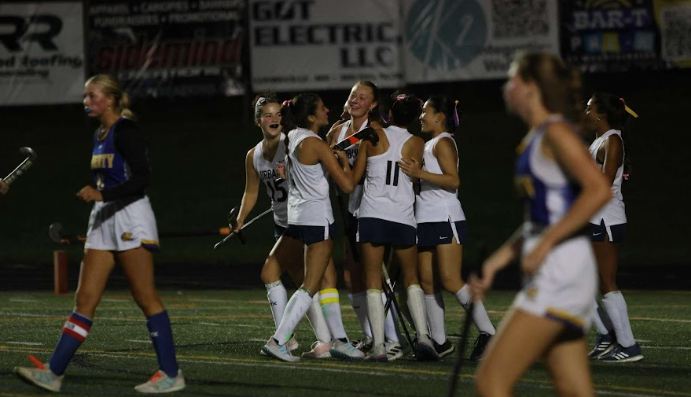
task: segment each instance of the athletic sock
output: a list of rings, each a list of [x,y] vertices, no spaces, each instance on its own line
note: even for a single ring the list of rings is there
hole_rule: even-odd
[[[386,341],[399,343],[399,341],[397,325],[393,314],[395,309],[391,301],[390,308],[386,313],[384,325],[385,337]],[[385,305],[387,301],[387,297],[385,293],[381,292],[381,296],[383,304]],[[383,310],[385,307],[383,305]]]
[[[338,290],[334,288],[321,290],[319,293],[320,297],[320,303],[325,320],[332,336],[337,339],[348,339],[343,325],[341,312],[339,295]]]
[[[317,340],[324,342],[329,342],[331,339],[331,335],[320,306],[319,299],[319,294],[317,294],[312,298],[312,303],[307,312],[306,315],[314,331]]]
[[[374,345],[384,344],[385,340],[385,331],[384,306],[381,297],[381,290],[373,289],[369,289],[367,292],[367,303],[368,315],[372,331]]]
[[[418,284],[414,284],[407,287],[408,300],[408,305],[412,319],[418,335],[418,341],[421,335],[429,335],[429,331],[426,323],[427,319],[425,304],[424,293]]]
[[[269,301],[271,310],[275,325],[277,328],[282,319],[288,299],[287,296],[287,292],[285,288],[280,280],[269,284],[265,284],[267,291],[267,297]]]
[[[592,308],[591,312],[591,316],[593,323],[595,326],[599,334],[603,335],[607,335],[609,332],[601,318],[599,313],[598,308],[599,307],[597,301],[595,301]]]
[[[287,303],[284,315],[273,337],[279,345],[284,345],[292,336],[294,330],[298,323],[302,319],[313,302],[311,294],[306,290],[302,288],[295,292]]]
[[[80,346],[84,341],[88,335],[93,322],[87,317],[74,311],[68,318],[62,330],[59,340],[49,361],[50,370],[55,374],[59,376],[63,375],[67,366]]]
[[[624,347],[631,347],[635,342],[632,332],[629,320],[626,303],[620,291],[611,291],[603,296],[603,300],[602,301],[609,316],[612,321],[617,342]]]
[[[179,368],[176,359],[175,348],[170,320],[166,310],[147,318],[147,326],[157,357],[160,369],[171,378],[177,377]]]
[[[482,301],[476,301],[474,304],[474,309],[472,315],[473,320],[478,330],[483,333],[494,335],[496,332],[495,328],[491,322]],[[457,291],[455,295],[458,301],[466,311],[468,310],[472,299],[470,292],[470,288],[468,284],[466,284],[458,291]]]
[[[363,332],[366,337],[372,338],[372,332],[369,323],[367,310],[368,306],[367,301],[367,296],[365,291],[352,294],[352,305],[357,317]]]
[[[425,301],[427,312],[427,318],[431,336],[438,344],[442,344],[446,341],[445,322],[445,310],[443,298],[441,293],[437,293],[432,295],[425,295]]]

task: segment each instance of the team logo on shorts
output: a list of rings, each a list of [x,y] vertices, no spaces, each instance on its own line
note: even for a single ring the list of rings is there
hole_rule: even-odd
[[[537,294],[538,290],[537,288],[531,288],[526,291],[526,295],[529,299],[533,300],[536,294]]]
[[[132,241],[133,239],[132,233],[126,232],[121,235],[121,239],[124,241]]]

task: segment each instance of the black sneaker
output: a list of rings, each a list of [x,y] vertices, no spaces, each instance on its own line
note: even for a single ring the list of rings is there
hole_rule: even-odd
[[[624,347],[618,343],[616,346],[611,352],[605,355],[598,358],[599,361],[606,362],[633,362],[638,361],[643,359],[642,350],[641,352],[640,344],[636,343],[629,347]]]
[[[473,350],[470,356],[470,361],[477,361],[481,360],[484,356],[485,350],[492,336],[492,335],[485,333],[481,333],[476,340]]]
[[[598,359],[601,357],[606,355],[615,348],[617,344],[615,340],[610,333],[603,335],[598,333],[594,348],[589,352],[588,357],[591,359]]]
[[[454,352],[455,350],[455,345],[447,339],[444,343],[440,344],[433,340],[433,344],[435,349],[440,359]]]

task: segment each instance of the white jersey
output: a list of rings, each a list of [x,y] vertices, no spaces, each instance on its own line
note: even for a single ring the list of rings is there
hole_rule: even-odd
[[[457,196],[457,190],[445,189],[437,185],[421,179],[421,186],[419,195],[416,201],[415,210],[416,219],[418,223],[437,222],[444,222],[449,221],[453,222],[464,221],[466,218],[459,200]],[[449,138],[453,143],[457,153],[458,151],[452,136],[448,132],[444,132],[426,142],[423,155],[423,164],[422,169],[430,173],[439,174],[443,173],[437,159],[433,153],[435,146],[440,139]],[[458,158],[456,166],[458,169]]]
[[[363,193],[363,186],[359,183],[354,186],[353,191],[349,194],[348,211],[357,217],[357,211],[360,205]],[[345,150],[347,156],[351,167],[352,167],[357,157],[359,149],[359,141],[358,143]],[[341,126],[341,130],[338,136],[337,142],[343,141],[346,137],[346,133],[352,122],[350,119]],[[361,131],[368,126],[368,120],[365,120],[357,132]]]
[[[266,186],[266,191],[271,200],[271,207],[273,211],[275,224],[284,228],[288,226],[288,217],[287,202],[288,198],[287,187],[287,182],[281,179],[277,184],[276,179],[280,178],[276,170],[276,164],[281,163],[285,161],[285,134],[281,133],[280,139],[276,153],[271,161],[266,160],[263,155],[263,141],[261,141],[255,146],[253,156],[253,165],[261,180]]]
[[[591,223],[599,225],[604,218],[605,226],[621,224],[625,224],[627,221],[621,186],[622,186],[624,165],[623,167],[623,160],[616,172],[615,178],[611,187],[613,198],[591,219]],[[611,129],[598,138],[593,141],[589,148],[589,152],[600,169],[604,169],[604,165],[597,164],[597,155],[598,151],[604,142],[612,135],[617,135],[622,142],[623,147],[623,141],[620,130]]]
[[[415,196],[411,178],[400,171],[398,164],[402,157],[402,149],[404,145],[413,135],[403,128],[392,126],[384,129],[386,135],[389,142],[389,149],[384,153],[367,158],[366,173],[364,184],[364,193],[358,211],[358,218],[375,218],[404,224],[416,227],[414,210]]]
[[[318,135],[309,130],[302,128],[296,128],[288,133],[289,161],[287,165],[289,186],[288,199],[288,224],[293,225],[316,226],[327,226],[334,222],[331,204],[329,196],[329,184],[326,177],[327,172],[323,164],[305,165],[299,162],[295,154],[296,147],[305,139],[312,137],[320,139]]]

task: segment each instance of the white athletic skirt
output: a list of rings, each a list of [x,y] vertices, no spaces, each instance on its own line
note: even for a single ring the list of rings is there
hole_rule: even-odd
[[[149,200],[146,196],[140,199],[133,200],[117,200],[110,202],[96,202],[91,212],[86,239],[85,248],[90,249],[114,251],[123,251],[143,246],[148,249],[159,249],[158,235],[155,218]]]
[[[552,319],[563,323],[574,330],[586,333],[591,323],[590,316],[598,286],[597,266],[589,239],[583,235],[565,241],[555,247],[548,255],[538,271],[532,276],[524,276],[523,287],[514,300],[513,307],[518,308],[535,315]],[[526,238],[523,247],[523,254],[528,253],[539,242],[539,236]]]

